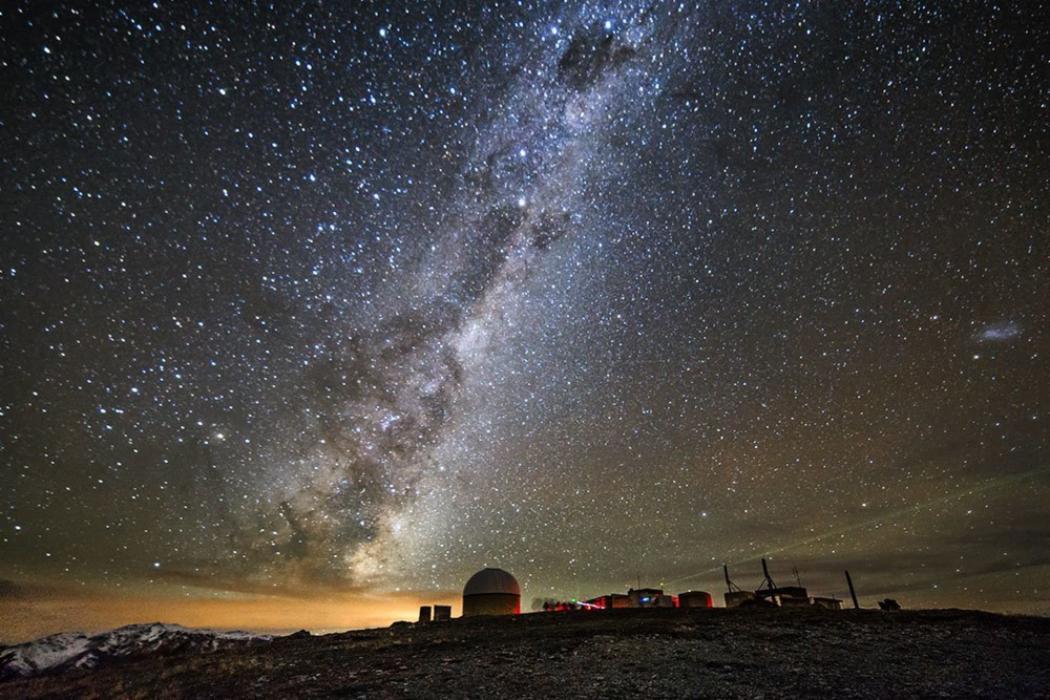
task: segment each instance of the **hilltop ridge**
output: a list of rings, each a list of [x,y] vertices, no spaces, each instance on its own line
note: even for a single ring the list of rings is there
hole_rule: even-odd
[[[258,646],[236,644],[207,654],[187,653],[116,661],[108,666],[0,683],[0,698],[70,697],[250,697],[327,696],[379,698],[412,697],[829,697],[880,698],[906,696],[1050,698],[1050,619],[954,610],[900,612],[736,609],[643,609],[468,618],[424,625],[397,623],[388,628],[315,636],[298,634]]]

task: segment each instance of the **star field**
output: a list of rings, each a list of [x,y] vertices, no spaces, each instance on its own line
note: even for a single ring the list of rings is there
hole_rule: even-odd
[[[1047,426],[1048,177],[1048,31],[1018,3],[484,3],[96,4],[17,3],[0,9],[0,232],[0,585],[15,600],[64,591],[209,598],[267,593],[292,597],[452,592],[485,564],[513,571],[530,597],[592,595],[638,583],[718,591],[723,561],[749,586],[763,554],[785,575],[796,564],[814,592],[843,594],[842,568],[852,569],[863,593],[895,595],[907,604],[1050,612],[1050,433]]]

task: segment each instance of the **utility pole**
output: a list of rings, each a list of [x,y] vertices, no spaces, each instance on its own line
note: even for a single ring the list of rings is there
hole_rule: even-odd
[[[857,597],[851,577],[847,569],[845,575],[853,602],[854,608],[859,610],[860,606]]]

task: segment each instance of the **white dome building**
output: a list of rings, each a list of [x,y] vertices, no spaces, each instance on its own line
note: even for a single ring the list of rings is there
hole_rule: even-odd
[[[521,589],[515,577],[502,569],[494,568],[486,568],[473,575],[466,584],[463,591],[463,616],[486,615],[507,615],[520,613]]]

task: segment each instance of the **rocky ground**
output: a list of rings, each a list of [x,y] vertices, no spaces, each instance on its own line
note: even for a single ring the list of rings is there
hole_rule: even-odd
[[[425,625],[398,624],[390,628],[320,636],[283,637],[263,646],[119,661],[109,667],[0,682],[0,698],[77,697],[269,697],[434,698],[583,697],[592,698],[929,697],[1050,698],[1050,619],[1006,616],[966,611],[906,611],[902,612],[786,610],[682,610],[678,609],[536,614],[507,618],[477,618]]]

